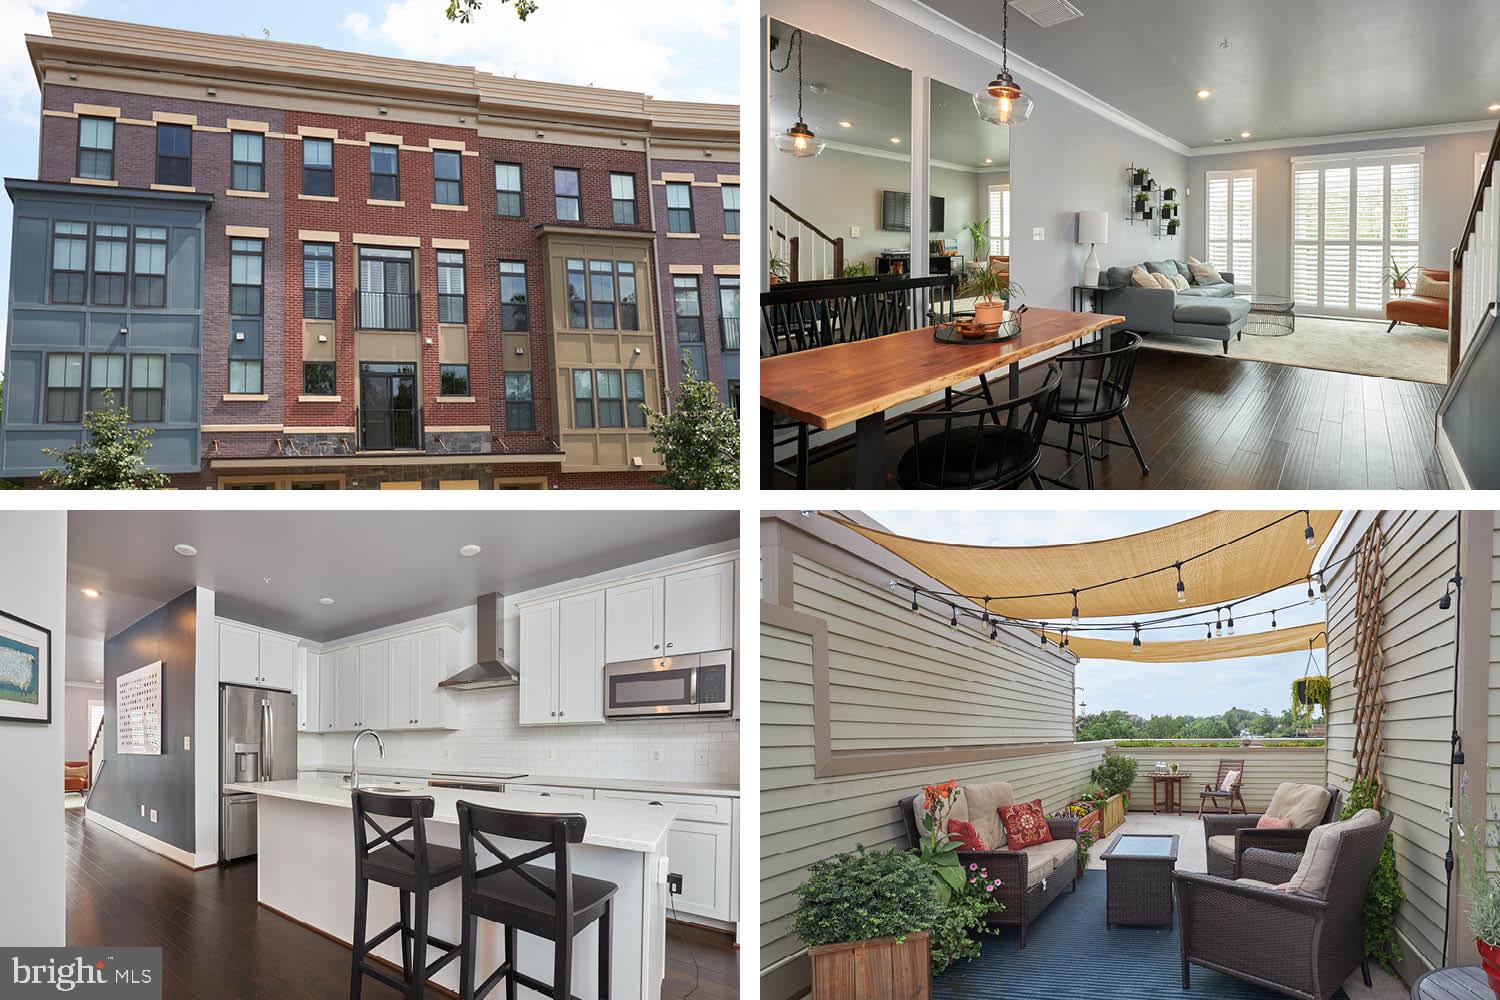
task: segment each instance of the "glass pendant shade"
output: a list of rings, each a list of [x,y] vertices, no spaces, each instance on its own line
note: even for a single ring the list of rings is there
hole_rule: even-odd
[[[1012,76],[1007,71],[1003,71],[984,88],[973,95],[973,102],[977,113],[984,120],[992,124],[1008,126],[1023,124],[1028,121],[1034,108],[1034,100],[1023,92]]]
[[[774,140],[777,149],[798,158],[817,157],[826,147],[826,141],[820,140],[804,122],[799,121],[784,133],[776,135]]]

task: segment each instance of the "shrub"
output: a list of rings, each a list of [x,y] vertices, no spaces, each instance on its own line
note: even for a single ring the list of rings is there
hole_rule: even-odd
[[[929,929],[931,969],[934,975],[940,973],[959,958],[972,960],[980,955],[982,948],[980,936],[989,930],[984,917],[990,912],[1000,908],[1000,904],[981,889],[956,894],[940,912]]]
[[[1107,757],[1091,772],[1090,779],[1109,795],[1121,794],[1129,790],[1135,779],[1138,768],[1137,761],[1130,757],[1112,755]]]
[[[931,874],[917,855],[896,850],[868,852],[861,848],[812,864],[808,878],[796,890],[800,902],[793,919],[793,932],[810,947],[899,936],[936,927],[943,914]]]
[[[1395,864],[1393,835],[1388,832],[1379,862],[1368,884],[1364,908],[1365,934],[1365,953],[1394,974],[1397,964],[1404,960],[1404,954],[1396,940],[1395,916],[1406,895],[1400,886]],[[1375,786],[1373,781],[1367,779],[1354,783],[1341,813],[1341,819],[1348,819],[1361,809],[1373,807]]]

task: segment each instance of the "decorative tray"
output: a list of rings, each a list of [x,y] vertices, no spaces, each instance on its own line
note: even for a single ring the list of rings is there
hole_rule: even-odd
[[[1021,334],[1021,319],[1019,313],[1006,311],[1005,320],[998,324],[977,324],[971,319],[959,318],[956,322],[940,324],[934,328],[934,339],[940,343],[975,344],[996,343],[1011,339]]]

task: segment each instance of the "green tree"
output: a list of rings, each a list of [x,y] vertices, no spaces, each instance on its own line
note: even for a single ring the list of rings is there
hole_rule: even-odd
[[[146,467],[144,455],[151,447],[152,430],[148,428],[133,429],[124,410],[114,405],[112,392],[105,392],[103,406],[86,412],[83,417],[85,440],[62,451],[43,448],[43,454],[58,460],[61,466],[44,469],[41,476],[48,487],[63,489],[159,489],[168,486],[168,477]]]
[[[446,15],[449,20],[466,24],[470,22],[472,15],[482,7],[482,0],[447,0]],[[514,9],[519,19],[524,21],[538,9],[538,0],[513,0]],[[499,0],[501,4],[512,3],[512,0]]]
[[[1183,738],[1196,739],[1226,739],[1235,737],[1239,734],[1230,728],[1222,717],[1203,717],[1194,719],[1187,724],[1183,733]]]
[[[1180,718],[1168,715],[1158,715],[1150,718],[1141,729],[1142,737],[1149,739],[1173,739],[1180,738],[1182,731],[1185,727],[1185,721]]]
[[[1122,710],[1112,710],[1107,712],[1083,716],[1078,719],[1078,739],[1083,742],[1110,739],[1142,739],[1140,719]]]
[[[662,458],[665,470],[656,480],[671,489],[730,490],[739,488],[740,427],[736,413],[721,401],[714,385],[697,377],[690,365],[685,364],[683,381],[671,413],[658,412],[642,405],[655,441],[654,449]]]

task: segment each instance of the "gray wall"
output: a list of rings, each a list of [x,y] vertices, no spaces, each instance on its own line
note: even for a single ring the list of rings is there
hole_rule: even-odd
[[[105,732],[102,742],[105,766],[88,808],[190,853],[195,850],[194,752],[217,754],[217,745],[197,746],[195,751],[183,750],[183,737],[194,736],[197,615],[197,592],[192,589],[105,641],[104,666]],[[162,661],[162,754],[154,755],[116,754],[116,682],[121,675],[157,661]],[[158,823],[150,823],[149,810],[158,810]],[[143,803],[149,817],[139,815]]]
[[[88,728],[88,702],[103,700],[102,686],[77,684],[69,682],[65,690],[65,752],[67,760],[86,760],[93,733]]]
[[[1256,253],[1255,289],[1269,293],[1287,293],[1290,283],[1292,158],[1379,150],[1424,147],[1421,258],[1422,266],[1445,268],[1467,221],[1474,197],[1474,153],[1488,150],[1492,134],[1481,132],[1384,140],[1196,156],[1189,161],[1191,195],[1185,202],[1188,252],[1200,258],[1206,257],[1205,200],[1207,171],[1257,170]]]

